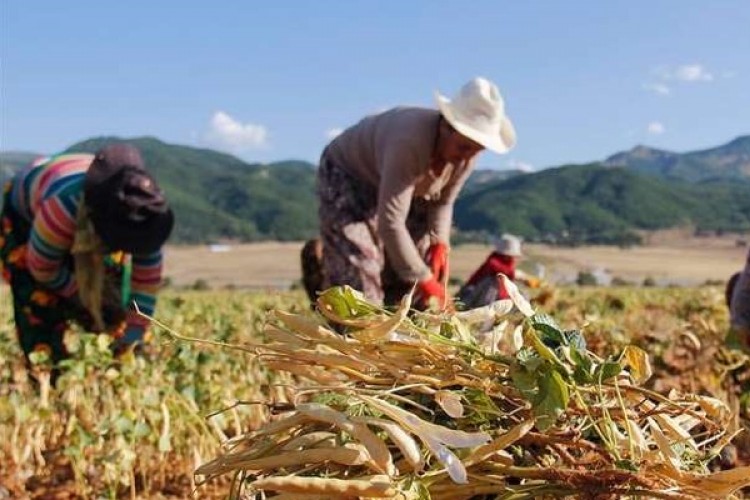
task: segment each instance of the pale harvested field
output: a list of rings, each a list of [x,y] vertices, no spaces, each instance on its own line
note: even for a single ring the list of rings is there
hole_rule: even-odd
[[[604,269],[614,276],[639,283],[649,276],[660,284],[696,285],[711,280],[726,279],[734,272],[740,270],[744,264],[747,248],[737,246],[732,240],[722,245],[694,246],[648,246],[629,249],[623,249],[611,247],[590,247],[573,249],[544,246],[531,246],[528,253],[541,261],[547,263],[551,279],[561,281],[573,279],[580,270]]]
[[[561,248],[542,245],[529,245],[525,247],[527,255],[525,267],[536,261],[545,264],[548,280],[554,282],[568,282],[574,280],[580,270],[606,269],[611,275],[639,283],[648,276],[660,284],[698,285],[709,280],[725,279],[744,264],[747,248],[738,245],[734,237],[721,238],[669,238],[662,240],[657,238],[649,245],[628,249],[601,247]],[[166,251],[166,274],[176,286],[188,286],[203,279],[212,287],[234,286],[244,288],[285,289],[300,278],[299,253],[302,243],[278,243],[272,242],[231,246],[226,252],[213,252],[206,246],[184,247],[168,247]],[[491,251],[490,247],[481,245],[464,245],[453,249],[451,261],[451,276],[464,281]]]

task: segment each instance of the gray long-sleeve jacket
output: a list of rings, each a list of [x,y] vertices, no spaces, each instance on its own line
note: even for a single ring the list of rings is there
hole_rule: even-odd
[[[428,200],[429,227],[441,241],[448,242],[455,201],[474,165],[473,161],[460,165],[447,164],[438,177],[429,168],[436,144],[440,115],[438,110],[412,107],[398,107],[379,114],[366,117],[333,140],[326,149],[325,155],[330,161],[378,190],[377,222],[378,232],[395,271],[404,281],[419,281],[429,277],[430,271],[419,254],[406,228],[406,219],[413,199],[418,197]]]

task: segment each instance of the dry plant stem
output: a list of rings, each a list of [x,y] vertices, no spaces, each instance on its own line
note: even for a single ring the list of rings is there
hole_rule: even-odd
[[[483,485],[447,485],[443,487],[430,488],[432,500],[447,500],[468,499],[480,495],[485,495],[509,493],[513,493],[513,500],[531,500],[546,497],[564,498],[568,497],[583,498],[579,489],[558,485],[521,486],[511,485]],[[614,488],[606,491],[591,491],[591,499],[598,493],[605,495],[616,495],[618,499],[627,496],[673,500],[696,500],[696,497],[672,492],[637,488],[629,489]]]
[[[488,494],[495,493],[513,492],[513,500],[527,500],[537,499],[543,496],[547,498],[551,497],[564,498],[599,498],[599,493],[608,499],[616,495],[616,498],[630,497],[637,498],[655,498],[673,500],[697,500],[692,496],[679,494],[666,491],[660,491],[636,488],[631,489],[615,488],[598,491],[589,491],[587,495],[582,493],[580,489],[566,487],[562,485],[542,485],[538,486],[506,486],[503,490],[487,491]],[[440,496],[433,499],[442,498],[446,500],[455,500],[455,498],[450,496]],[[475,496],[475,492],[470,496]]]
[[[206,420],[220,414],[231,410],[239,406],[246,405],[261,405],[267,407],[269,406],[269,402],[265,401],[249,401],[237,400],[230,405],[210,413],[205,416]]]
[[[625,429],[626,429],[628,438],[629,454],[630,457],[636,457],[635,448],[635,441],[633,437],[630,424],[632,419],[628,418],[628,413],[621,393],[619,389],[619,383],[618,385],[615,378],[615,389],[618,403],[622,412],[625,422]]]
[[[531,432],[517,441],[522,446],[534,445],[545,446],[553,446],[564,445],[570,448],[576,448],[598,455],[601,461],[610,464],[613,462],[612,457],[602,449],[590,442],[580,439],[569,441],[568,440],[555,438],[551,436],[547,436]],[[578,459],[577,463],[582,463]]]
[[[624,391],[634,392],[646,396],[678,410],[678,413],[683,413],[692,416],[700,421],[709,428],[715,428],[719,427],[717,424],[694,410],[686,408],[675,402],[670,400],[658,393],[638,386],[622,385],[619,387]],[[611,387],[611,384],[604,384],[607,385]]]
[[[579,461],[569,453],[567,451],[564,447],[558,444],[553,444],[548,447],[551,449],[566,463],[570,466],[574,466],[579,464]]]
[[[592,427],[593,427],[595,431],[602,441],[607,450],[612,454],[613,444],[609,441],[607,436],[603,433],[597,424],[598,420],[593,418],[590,406],[586,404],[582,395],[579,386],[572,386],[574,396],[580,407],[584,409]]]
[[[365,383],[375,385],[383,385],[392,386],[396,380],[387,378],[381,378],[369,376],[355,370],[344,367],[335,367],[341,372]]]
[[[640,416],[631,410],[626,408],[610,408],[606,410],[603,408],[589,406],[585,408],[578,407],[571,405],[568,409],[568,413],[571,415],[584,415],[596,421],[605,420],[634,420],[639,419]],[[655,412],[658,413],[668,413],[665,411]],[[581,402],[575,401],[577,403]]]
[[[576,469],[572,469],[541,467],[524,467],[512,465],[505,465],[495,462],[485,462],[473,468],[478,474],[480,470],[487,473],[488,477],[506,478],[510,477],[522,479],[541,480],[572,485],[582,485],[586,487],[594,487],[598,485],[608,485],[614,487],[619,484],[632,484],[647,488],[655,488],[654,482],[631,472],[619,470],[593,471],[583,471]]]
[[[315,463],[334,462],[346,466],[362,465],[368,456],[360,450],[345,448],[333,448],[331,449],[310,449],[283,453],[257,458],[252,458],[253,454],[242,453],[234,456],[225,456],[201,466],[195,473],[210,476],[221,474],[238,469],[259,471]]]
[[[258,348],[263,346],[261,344],[256,345],[250,344],[253,348],[222,342],[203,339],[181,335],[162,323],[152,317],[145,314],[138,310],[136,304],[134,303],[137,313],[165,331],[172,337],[179,340],[195,343],[223,347],[250,353],[255,355]]]
[[[282,372],[287,372],[301,379],[308,380],[321,384],[327,384],[332,385],[345,382],[346,377],[342,374],[331,370],[324,367],[307,365],[296,364],[289,361],[265,361],[265,366],[272,370]]]
[[[294,404],[298,404],[297,398],[308,393],[333,392],[338,392],[358,394],[366,394],[379,396],[384,394],[401,402],[419,409],[428,414],[435,414],[432,410],[407,398],[393,393],[396,389],[400,390],[402,387],[397,387],[393,390],[389,391],[384,391],[380,389],[371,389],[352,386],[308,386],[297,392],[297,397]],[[414,387],[415,385],[410,386]]]
[[[364,371],[369,369],[376,368],[373,365],[359,361],[349,356],[338,354],[330,354],[297,349],[293,350],[278,349],[276,346],[264,346],[265,349],[272,349],[278,353],[274,355],[281,359],[286,358],[291,358],[299,362],[303,361],[307,363],[339,368],[345,367],[359,371]]]
[[[431,498],[434,500],[462,500],[484,495],[488,495],[508,493],[513,493],[513,500],[529,500],[539,498],[543,496],[560,498],[564,498],[577,493],[575,490],[554,485],[550,486],[521,487],[496,484],[477,484],[473,485],[447,485],[443,487],[430,488]]]
[[[361,479],[345,480],[330,478],[285,476],[287,477],[269,477],[256,480],[252,486],[259,490],[266,490],[297,493],[328,494],[331,498],[362,497],[376,496],[381,497],[388,497],[395,494],[396,490],[392,488],[390,482],[386,476],[374,479]]]

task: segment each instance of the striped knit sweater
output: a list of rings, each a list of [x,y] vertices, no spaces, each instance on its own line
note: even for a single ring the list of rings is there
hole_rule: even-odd
[[[83,200],[84,175],[95,156],[88,154],[64,154],[37,160],[15,177],[11,193],[10,204],[17,213],[29,221],[31,228],[26,258],[29,271],[36,280],[64,297],[73,297],[78,290],[74,274],[67,263],[75,235],[77,212]],[[157,290],[161,282],[162,270],[162,255],[160,251],[152,255],[132,255],[131,299],[146,315],[153,315]]]

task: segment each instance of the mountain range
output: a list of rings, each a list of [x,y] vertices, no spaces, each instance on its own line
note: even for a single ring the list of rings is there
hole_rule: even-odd
[[[628,151],[615,154],[606,159],[602,164],[611,167],[622,167],[668,179],[678,179],[692,182],[748,180],[750,176],[750,136],[741,136],[726,144],[714,148],[680,154],[674,152],[656,149],[640,145]]]
[[[455,222],[458,237],[476,239],[503,232],[517,233],[528,239],[570,243],[638,243],[638,231],[688,225],[707,231],[750,231],[750,136],[741,136],[724,145],[701,151],[678,153],[640,146],[588,165],[567,165],[531,173],[503,170],[478,170],[472,174],[456,204]],[[127,139],[140,149],[147,164],[159,181],[174,208],[177,220],[173,241],[179,243],[202,243],[216,241],[299,240],[317,234],[317,214],[315,190],[315,166],[307,162],[290,160],[266,164],[250,164],[230,155],[212,150],[169,144],[152,137]],[[6,179],[38,155],[24,152],[0,152],[0,181]],[[94,152],[106,143],[122,140],[114,137],[98,137],[69,146],[68,151]]]

